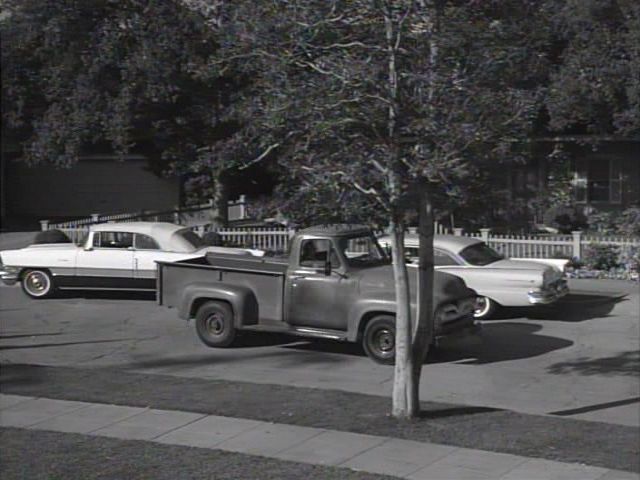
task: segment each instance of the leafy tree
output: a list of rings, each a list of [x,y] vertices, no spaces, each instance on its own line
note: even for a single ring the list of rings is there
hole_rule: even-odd
[[[549,126],[551,130],[567,133],[614,133],[629,138],[640,135],[640,13],[640,4],[634,0],[549,0],[544,3],[543,11],[553,43],[549,53],[556,56],[551,72],[545,103],[549,116]]]
[[[64,168],[73,165],[80,155],[91,150],[110,150],[122,156],[132,152],[146,153],[150,158],[154,172],[207,178],[206,186],[198,193],[211,195],[223,191],[217,181],[227,166],[220,157],[208,155],[210,145],[226,138],[240,127],[228,113],[235,92],[241,91],[248,78],[230,71],[221,71],[216,62],[218,47],[215,30],[196,12],[176,2],[160,0],[98,0],[91,2],[72,0],[20,1],[3,3],[3,15],[0,25],[3,42],[2,55],[2,94],[3,138],[21,146],[20,159],[30,164],[49,162]],[[222,204],[226,213],[226,200],[220,197]]]
[[[238,70],[249,63],[255,72],[254,90],[237,107],[247,121],[227,145],[250,154],[250,164],[277,155],[277,160],[298,187],[289,206],[302,218],[309,207],[330,220],[364,218],[368,222],[391,226],[397,304],[396,325],[396,364],[392,413],[398,417],[412,417],[419,408],[418,389],[422,364],[432,335],[432,289],[422,288],[418,318],[412,318],[403,243],[408,211],[421,206],[421,285],[433,285],[432,198],[445,195],[483,161],[507,161],[517,154],[518,139],[524,138],[536,113],[537,89],[531,80],[539,68],[537,56],[529,55],[536,45],[513,18],[523,19],[534,5],[508,1],[499,9],[491,2],[438,2],[401,0],[291,1],[235,2],[223,6],[220,57]],[[351,203],[358,193],[363,200]]]

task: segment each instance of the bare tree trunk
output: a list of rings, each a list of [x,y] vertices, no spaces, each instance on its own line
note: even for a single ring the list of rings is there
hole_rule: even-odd
[[[404,251],[404,224],[395,217],[391,224],[391,232],[393,263],[393,268],[396,296],[396,328],[394,381],[392,399],[392,415],[397,418],[410,418],[416,415],[419,409],[419,400],[413,376],[414,367],[413,354],[411,343],[412,329],[409,283]]]
[[[419,396],[415,387],[412,339],[411,301],[408,274],[404,251],[404,223],[401,219],[400,210],[397,204],[401,196],[400,179],[398,173],[402,167],[396,129],[398,110],[398,81],[396,55],[399,42],[398,23],[394,21],[391,5],[386,3],[383,10],[384,14],[388,61],[388,89],[390,102],[388,110],[387,131],[391,153],[388,181],[390,200],[393,209],[391,225],[393,268],[396,296],[396,330],[394,384],[392,398],[392,415],[397,418],[411,418],[417,415],[419,408]]]
[[[228,192],[224,181],[220,172],[213,172],[212,175],[212,191],[213,189],[211,219],[212,225],[219,228],[227,226],[228,220]]]
[[[415,402],[419,405],[419,389],[422,366],[434,337],[434,308],[433,295],[434,273],[434,221],[431,201],[427,185],[421,185],[419,208],[419,257],[417,303],[417,320],[414,326],[412,338],[413,354],[413,367],[412,374],[416,398]]]

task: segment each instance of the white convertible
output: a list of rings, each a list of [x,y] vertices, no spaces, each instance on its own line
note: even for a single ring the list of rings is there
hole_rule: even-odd
[[[20,250],[8,250],[0,252],[0,277],[5,284],[10,285],[20,282],[25,293],[32,298],[43,298],[52,295],[57,289],[96,290],[142,290],[154,291],[156,287],[156,261],[176,261],[201,256],[209,252],[251,256],[263,254],[256,250],[204,246],[201,238],[187,228],[169,223],[134,222],[130,223],[109,223],[92,226],[83,240],[77,245],[70,243],[34,244]]]
[[[526,306],[534,304],[550,304],[568,293],[567,283],[558,267],[531,261],[505,259],[482,241],[474,238],[446,235],[434,235],[434,258],[435,268],[461,277],[469,287],[477,291],[479,295],[475,317],[481,319],[491,317],[500,306]],[[405,234],[405,254],[410,265],[416,265],[418,261],[419,238],[418,234]],[[388,235],[378,239],[381,246],[389,248],[392,242]]]

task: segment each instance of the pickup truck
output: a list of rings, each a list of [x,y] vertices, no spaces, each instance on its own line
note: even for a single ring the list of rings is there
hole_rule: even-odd
[[[205,344],[212,347],[229,347],[242,331],[277,332],[294,335],[361,343],[368,356],[378,363],[393,363],[395,355],[395,321],[396,304],[391,261],[376,239],[371,230],[365,227],[348,225],[332,225],[307,228],[297,233],[292,240],[289,258],[238,256],[210,253],[205,256],[174,262],[158,262],[158,303],[178,310],[179,317],[186,320],[195,319],[197,333]],[[451,274],[436,272],[434,290],[435,322],[435,342],[440,343],[454,337],[478,338],[479,328],[473,316],[477,292],[468,288],[462,279]],[[417,270],[410,270],[413,314],[415,310]]]

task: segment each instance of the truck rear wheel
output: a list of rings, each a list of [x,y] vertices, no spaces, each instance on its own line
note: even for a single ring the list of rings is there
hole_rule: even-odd
[[[232,309],[226,303],[214,301],[208,301],[198,308],[196,315],[196,329],[199,337],[203,343],[210,347],[227,347],[233,344],[236,336],[236,331],[234,323],[234,317]]]
[[[369,321],[366,326],[363,335],[362,345],[367,355],[376,362],[382,364],[393,364],[395,361],[395,322],[393,317],[388,315],[382,315],[374,318]]]

